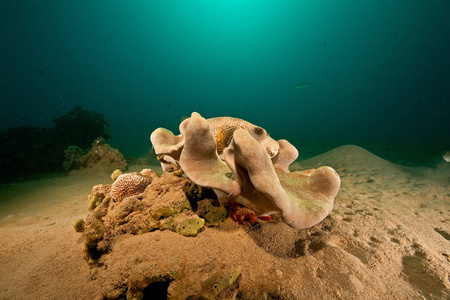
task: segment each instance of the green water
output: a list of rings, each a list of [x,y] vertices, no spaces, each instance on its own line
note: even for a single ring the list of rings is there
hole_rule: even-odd
[[[51,126],[53,118],[66,114],[76,105],[105,114],[111,126],[111,144],[128,156],[143,156],[150,149],[149,135],[156,127],[166,127],[176,132],[181,118],[196,110],[205,117],[228,116],[240,117],[265,128],[275,139],[286,138],[299,149],[303,159],[343,144],[357,144],[394,161],[410,164],[427,164],[439,160],[442,152],[450,150],[449,118],[450,98],[450,34],[450,1],[355,1],[242,0],[194,1],[19,1],[7,0],[0,3],[0,97],[3,108],[0,112],[0,131],[23,125]],[[298,84],[313,84],[307,88],[295,89]]]

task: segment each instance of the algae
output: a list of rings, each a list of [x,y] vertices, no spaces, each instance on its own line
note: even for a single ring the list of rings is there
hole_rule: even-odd
[[[122,170],[118,169],[116,169],[113,173],[112,171],[111,178],[113,182],[118,178],[116,177],[118,177],[123,174]]]
[[[229,215],[229,209],[224,205],[216,200],[210,199],[205,199],[198,202],[198,208],[196,212],[199,216],[205,219],[205,226],[215,226],[227,220]]]
[[[94,193],[89,195],[88,197],[89,201],[88,211],[93,211],[96,207],[100,205],[104,198],[101,196],[100,196],[98,192],[94,192]]]
[[[204,227],[205,221],[205,220],[196,215],[188,216],[181,214],[175,218],[175,222],[178,223],[177,230],[178,233],[184,236],[196,236],[199,231]]]
[[[191,206],[189,200],[185,197],[181,198],[175,197],[177,198],[170,199],[166,202],[167,201],[160,201],[154,205],[150,209],[150,214],[153,218],[158,220],[162,218],[166,218],[180,213],[185,210],[191,210]]]
[[[82,219],[77,219],[74,224],[73,226],[76,232],[82,232],[84,231],[85,221]]]
[[[221,296],[229,290],[231,290],[233,285],[238,284],[238,279],[242,272],[242,266],[238,266],[228,272],[220,272],[223,274],[217,274],[208,280],[204,284],[204,290],[202,296],[207,299],[216,299],[219,295]],[[211,280],[213,281],[211,284]]]

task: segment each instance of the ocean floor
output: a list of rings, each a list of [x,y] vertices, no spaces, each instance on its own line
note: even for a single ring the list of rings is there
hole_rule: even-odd
[[[80,173],[69,176],[0,185],[0,299],[98,299],[119,297],[119,291],[128,285],[145,283],[141,277],[158,269],[161,274],[175,274],[189,279],[190,286],[176,286],[163,275],[158,282],[142,287],[144,299],[165,299],[168,294],[176,299],[195,295],[199,290],[217,299],[450,299],[450,163],[443,162],[434,168],[408,167],[392,164],[357,146],[348,145],[336,148],[324,154],[292,164],[291,169],[299,170],[327,165],[333,167],[341,175],[342,187],[336,199],[334,211],[324,221],[309,229],[295,230],[282,223],[263,223],[252,228],[241,226],[230,220],[216,227],[207,227],[195,237],[186,237],[168,230],[151,232],[140,235],[123,235],[114,240],[111,252],[102,257],[100,266],[89,265],[85,259],[83,237],[73,229],[74,220],[86,217],[89,195],[94,185],[101,183],[111,183],[110,173]],[[216,282],[224,285],[220,293],[204,292]],[[147,166],[133,166],[130,171],[139,171]]]

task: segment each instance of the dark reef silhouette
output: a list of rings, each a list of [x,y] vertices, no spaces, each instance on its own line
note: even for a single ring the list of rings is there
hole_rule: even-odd
[[[96,138],[101,137],[106,140],[110,138],[109,130],[109,126],[103,114],[86,110],[77,105],[72,111],[61,117],[53,119],[55,125],[51,128],[44,128],[33,126],[28,126],[8,129],[6,133],[0,133],[0,168],[2,171],[0,177],[0,183],[18,181],[29,178],[34,175],[52,172],[60,172],[64,171],[63,164],[65,157],[65,150],[70,146],[77,146],[83,149],[89,149],[92,143]]]

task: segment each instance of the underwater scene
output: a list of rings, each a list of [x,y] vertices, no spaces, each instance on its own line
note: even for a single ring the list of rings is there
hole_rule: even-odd
[[[445,0],[416,1],[256,0],[46,1],[0,1],[0,237],[0,299],[425,299],[450,299],[450,2]]]

